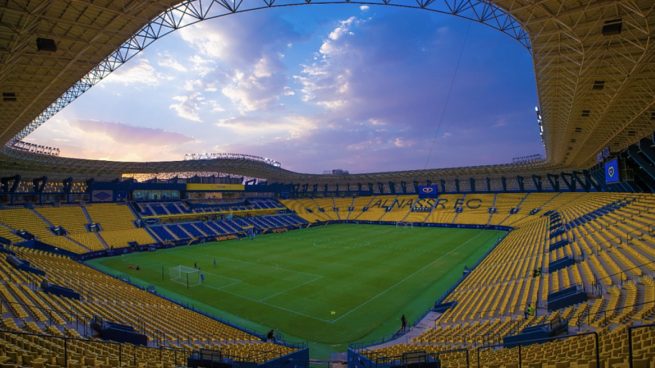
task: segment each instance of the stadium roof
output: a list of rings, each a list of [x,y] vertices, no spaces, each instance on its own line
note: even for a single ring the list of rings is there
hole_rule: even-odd
[[[476,175],[586,168],[592,165],[598,152],[607,146],[615,153],[655,130],[655,49],[653,42],[655,23],[655,3],[651,0],[600,0],[590,1],[552,0],[535,1],[529,0],[466,1],[440,0],[379,0],[375,1],[349,1],[355,3],[398,5],[450,13],[480,21],[509,34],[532,50],[534,61],[547,156],[545,163],[518,166],[506,165],[393,173],[361,174],[360,179],[463,174]],[[145,1],[115,0],[87,1],[44,0],[40,1],[5,1],[0,8],[0,88],[4,98],[0,103],[0,143],[6,144],[32,123],[66,93],[80,93],[93,83],[77,83],[128,42],[127,52],[137,52],[145,46],[144,41],[138,41],[132,36],[154,21],[164,22],[166,17],[157,17],[180,0]],[[19,152],[4,146],[0,159],[1,172],[64,173],[87,175],[119,175],[125,172],[195,171],[199,169],[283,180],[302,180],[316,177],[245,161],[216,160],[145,163],[126,163],[49,157]],[[228,0],[186,2],[176,6],[199,18],[207,15],[201,10],[211,4],[228,12],[236,12],[244,2]],[[306,1],[248,0],[246,4],[266,6],[302,3]],[[182,24],[170,19],[173,28]],[[500,8],[507,13],[498,14]]]

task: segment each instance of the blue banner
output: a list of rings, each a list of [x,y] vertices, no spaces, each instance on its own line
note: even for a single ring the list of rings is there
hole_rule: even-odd
[[[619,168],[618,160],[619,159],[615,158],[605,163],[605,183],[608,184],[617,183],[620,181]]]
[[[94,202],[112,202],[114,199],[114,194],[113,190],[93,190],[92,192],[91,201]]]
[[[437,198],[438,196],[438,186],[436,185],[424,186],[426,185],[419,185],[418,188],[418,192],[419,198]]]

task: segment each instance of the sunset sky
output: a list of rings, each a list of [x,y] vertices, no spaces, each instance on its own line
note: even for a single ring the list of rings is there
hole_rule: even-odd
[[[309,6],[250,12],[206,21],[181,29],[159,40],[88,91],[25,140],[60,148],[63,156],[132,161],[182,160],[185,153],[222,152],[253,154],[279,160],[285,169],[313,173],[342,168],[352,173],[505,163],[517,156],[543,153],[534,108],[538,104],[532,60],[529,51],[508,36],[478,23],[424,11],[351,5]]]

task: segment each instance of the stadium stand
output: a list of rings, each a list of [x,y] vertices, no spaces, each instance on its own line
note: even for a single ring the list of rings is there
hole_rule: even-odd
[[[371,1],[365,3],[406,7],[454,15],[487,24],[519,41],[533,58],[538,91],[537,122],[547,159],[521,159],[511,164],[353,174],[341,170],[323,175],[297,173],[281,168],[278,161],[247,155],[191,155],[191,160],[162,162],[118,162],[58,157],[59,150],[28,143],[23,139],[57,112],[162,35],[202,20],[263,8],[318,3],[305,0],[185,2],[166,0],[134,3],[54,0],[43,2],[6,2],[1,6],[0,51],[3,97],[0,124],[0,203],[0,309],[0,367],[169,367],[186,365],[192,349],[219,348],[223,354],[252,367],[296,350],[217,321],[76,262],[81,256],[132,250],[132,245],[161,245],[246,236],[249,230],[264,232],[340,221],[425,226],[512,229],[440,302],[448,307],[436,313],[435,324],[379,344],[351,347],[350,368],[414,366],[425,368],[438,359],[443,367],[620,367],[655,368],[655,195],[655,168],[653,92],[654,2],[646,0],[624,1]],[[247,194],[296,199],[235,199],[206,204],[180,200],[143,203],[91,203],[97,200],[123,202],[130,197],[124,177],[148,176],[148,183],[172,185],[195,183],[248,185]],[[149,338],[149,346],[102,342],[86,329],[94,317],[132,326]],[[80,293],[79,300],[47,293],[41,284],[47,280]],[[418,199],[418,186],[425,184],[439,187],[439,198]],[[525,336],[556,333],[563,326],[569,333],[534,342]],[[261,216],[230,217],[227,212],[262,211]],[[117,191],[94,186],[94,179],[119,187]],[[193,174],[186,182],[178,173]],[[32,249],[43,245],[48,251]]]
[[[301,226],[311,221],[340,221],[341,208],[345,208],[345,220],[403,222],[410,218],[424,219],[412,222],[423,225],[433,223],[482,225],[511,224],[514,229],[443,302],[458,302],[440,316],[435,327],[405,343],[363,350],[368,357],[392,357],[418,350],[434,353],[465,347],[501,344],[504,337],[527,327],[564,319],[571,331],[600,333],[601,361],[611,364],[624,363],[626,329],[635,321],[649,324],[655,317],[654,263],[652,220],[652,195],[611,193],[581,195],[576,193],[531,194],[475,194],[442,196],[442,206],[433,201],[428,207],[415,196],[379,196],[367,198],[333,198],[317,200],[284,200],[290,209],[298,209],[301,218],[286,214],[157,225],[148,227],[160,241],[187,240],[242,233],[249,225],[262,232],[278,227]],[[136,293],[145,300],[139,305],[152,307],[153,303],[165,303],[136,289],[61,256],[19,248],[11,248],[19,255],[47,272],[49,281],[71,286],[82,293],[85,303],[57,302],[58,298],[30,288],[35,281],[33,275],[26,276],[2,262],[3,278],[16,281],[3,284],[2,294],[13,317],[2,321],[5,328],[38,335],[13,335],[4,339],[10,347],[18,340],[43,342],[56,337],[86,338],[70,324],[76,319],[97,316],[132,325],[144,325],[145,333],[175,347],[188,350],[217,343],[207,337],[210,331],[200,329],[198,334],[187,337],[186,344],[174,345],[170,340],[183,333],[179,329],[145,317],[145,311],[134,310],[132,315],[120,316],[120,309],[100,309],[90,301],[131,299]],[[87,205],[88,220],[80,206],[71,206],[6,209],[0,212],[6,235],[16,241],[21,240],[12,231],[24,230],[47,243],[80,253],[96,250],[102,246],[95,233],[87,231],[89,220],[103,228],[99,233],[108,244],[117,244],[141,230],[134,227],[135,218],[128,206],[115,204],[99,205]],[[573,345],[565,340],[524,346],[522,360],[535,365],[550,362],[543,354],[558,354],[562,361],[574,360],[578,363],[589,359],[590,335],[582,335]],[[549,293],[577,285],[591,295],[590,301],[550,312],[546,309]],[[492,367],[513,358],[513,349],[481,349],[482,366]],[[35,357],[31,354],[21,355],[20,361],[56,361],[56,353]],[[566,257],[573,259],[573,265],[550,272],[549,265]],[[641,361],[650,361],[653,353],[647,349],[636,349]],[[116,356],[109,353],[97,353],[92,358],[107,363]],[[538,316],[521,317],[528,305],[536,306]],[[51,226],[62,226],[68,234],[60,237],[52,233]],[[650,342],[653,336],[647,328],[636,336]],[[531,274],[536,268],[544,271],[537,278]],[[238,356],[239,347],[226,350]],[[98,288],[101,283],[109,285],[106,289]],[[71,361],[83,359],[73,354]],[[553,244],[565,244],[551,250]],[[564,231],[551,238],[560,228]]]
[[[361,354],[372,359],[393,359],[418,350],[433,354],[459,349],[479,349],[481,366],[494,367],[514,359],[516,348],[502,349],[503,338],[533,326],[565,321],[568,331],[583,335],[523,347],[522,361],[531,364],[552,363],[542,354],[557,354],[561,361],[575,362],[570,366],[594,359],[590,355],[593,333],[599,333],[601,361],[610,367],[625,363],[627,329],[655,321],[655,257],[652,207],[655,201],[651,195],[635,193],[468,193],[443,195],[437,200],[420,199],[414,195],[399,195],[283,200],[284,205],[298,214],[279,214],[157,224],[137,229],[134,224],[138,218],[126,204],[69,205],[2,209],[0,215],[4,237],[16,243],[27,240],[15,233],[23,231],[44,243],[79,254],[128,246],[133,240],[141,245],[214,239],[224,236],[245,236],[249,228],[264,233],[278,228],[293,229],[316,223],[346,221],[394,223],[485,226],[506,225],[514,228],[475,269],[442,302],[456,304],[440,314],[435,326],[404,342],[360,349]],[[145,334],[170,349],[180,349],[180,356],[188,356],[193,349],[215,346],[224,340],[258,339],[228,326],[219,327],[228,335],[219,337],[198,325],[197,333],[178,341],[187,330],[145,316],[154,308],[185,310],[64,257],[13,246],[14,253],[47,273],[48,281],[66,285],[81,293],[83,301],[73,302],[45,293],[33,287],[41,278],[13,269],[5,260],[1,261],[3,306],[12,317],[3,319],[3,328],[32,335],[5,335],[2,340],[12,347],[19,341],[35,345],[20,354],[13,348],[2,353],[13,354],[12,361],[57,362],[57,342],[45,342],[60,338],[82,338],[79,344],[93,344],[79,327],[95,316],[130,325],[142,326]],[[549,311],[547,307],[552,293],[570,288],[583,290],[590,300]],[[183,214],[185,206],[176,202],[134,206],[158,214]],[[116,357],[112,347],[99,347],[91,358],[108,366]],[[239,342],[222,350],[245,359],[250,346]],[[110,300],[139,300],[127,315],[122,315],[118,304],[105,304]],[[655,360],[652,350],[638,348],[633,352],[639,361],[648,362]],[[443,353],[442,361],[465,367],[460,353]],[[177,323],[186,324],[206,317],[183,311]],[[635,337],[652,342],[653,332],[635,328]],[[50,355],[36,348],[41,342],[54,348]],[[535,306],[535,315],[524,316],[527,306]],[[256,208],[281,208],[272,201]],[[62,227],[66,235],[56,235],[51,228]],[[99,224],[99,232],[89,232],[89,224]],[[85,358],[71,353],[70,361],[79,361]],[[276,354],[286,354],[288,350],[275,348]],[[142,357],[151,354],[143,347]],[[213,206],[212,211],[227,208]],[[566,264],[556,269],[558,262]]]
[[[142,245],[152,244],[156,241],[149,235],[145,229],[140,228],[136,228],[135,223],[136,217],[127,205],[121,204],[93,204],[86,207],[90,219],[93,223],[100,224],[102,230],[98,233],[110,248],[116,248],[127,247],[131,241]]]
[[[489,367],[512,366],[505,363],[516,361],[517,349],[502,349],[502,339],[527,327],[560,320],[566,321],[569,330],[579,333],[595,332],[600,335],[600,358],[604,366],[627,366],[627,328],[654,322],[655,302],[653,284],[653,233],[646,223],[635,221],[653,210],[647,206],[652,202],[652,195],[616,193],[590,194],[561,193],[556,195],[536,195],[528,201],[529,195],[497,195],[492,205],[506,210],[508,214],[500,223],[510,219],[515,228],[444,301],[458,303],[439,316],[435,326],[408,342],[364,349],[363,353],[372,359],[399,359],[404,354],[416,351],[436,352],[498,344],[495,348],[484,348],[480,356],[480,366]],[[522,355],[523,364],[545,366],[589,366],[593,361],[593,335],[584,336],[525,346]],[[578,285],[590,296],[589,302],[576,304],[551,312],[546,307],[550,293]],[[549,246],[554,242],[548,235],[550,224],[548,217],[540,214],[555,210],[560,213],[567,232],[559,236],[570,240],[565,246],[549,251]],[[644,367],[655,362],[655,350],[641,347],[636,353]],[[569,255],[576,262],[568,267],[548,273],[548,264]],[[456,216],[463,223],[485,224],[485,216]],[[540,208],[539,215],[530,216],[521,211],[509,215],[511,209],[522,204],[525,210]],[[638,333],[645,341],[651,341],[655,329],[646,327]],[[527,306],[535,306],[538,315],[523,317]],[[459,358],[447,366],[465,366],[463,358]],[[532,274],[535,269],[540,269],[539,277]],[[557,356],[561,364],[550,359]],[[588,219],[579,226],[580,218]]]
[[[34,366],[62,366],[65,358],[70,366],[115,366],[119,358],[129,362],[128,366],[140,366],[151,357],[167,366],[178,365],[193,349],[215,347],[235,359],[260,363],[291,352],[292,348],[263,341],[258,337],[199,314],[99,272],[66,257],[36,250],[14,247],[11,250],[18,256],[45,271],[48,282],[69,286],[82,295],[80,301],[45,293],[37,287],[45,278],[17,270],[9,265],[4,259],[0,259],[0,271],[4,279],[0,286],[3,311],[1,341],[0,360],[14,364],[30,364]],[[115,322],[138,327],[150,340],[149,348],[138,349],[130,344],[106,344],[94,339],[86,328],[93,317],[99,317]],[[162,349],[181,356],[163,358],[159,355]],[[67,348],[63,346],[63,338],[70,338]],[[61,353],[64,348],[68,349],[67,358]]]
[[[134,225],[136,218],[127,206],[114,204],[96,204],[87,206],[71,205],[54,207],[14,208],[0,210],[0,222],[5,235],[14,242],[26,240],[15,235],[17,231],[25,231],[34,236],[36,240],[71,252],[80,254],[92,251],[102,251],[113,248],[128,247],[130,242],[135,242],[140,245],[154,244],[155,240],[145,230]],[[54,233],[51,228],[60,227],[65,232],[60,235]],[[99,224],[99,231],[90,231],[89,224]]]
[[[171,224],[165,224],[148,226],[148,229],[152,231],[157,239],[161,242],[189,241],[203,239],[215,239],[219,237],[243,235],[247,233],[248,228],[253,228],[260,233],[266,233],[275,229],[284,229],[297,228],[306,225],[307,222],[295,215],[283,214],[271,215],[244,217],[235,217],[231,219],[186,222]]]

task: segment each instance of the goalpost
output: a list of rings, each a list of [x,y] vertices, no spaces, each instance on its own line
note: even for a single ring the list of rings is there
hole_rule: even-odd
[[[198,269],[181,265],[169,268],[170,280],[179,284],[186,286],[187,288],[192,287],[198,286],[202,283],[200,271]]]

